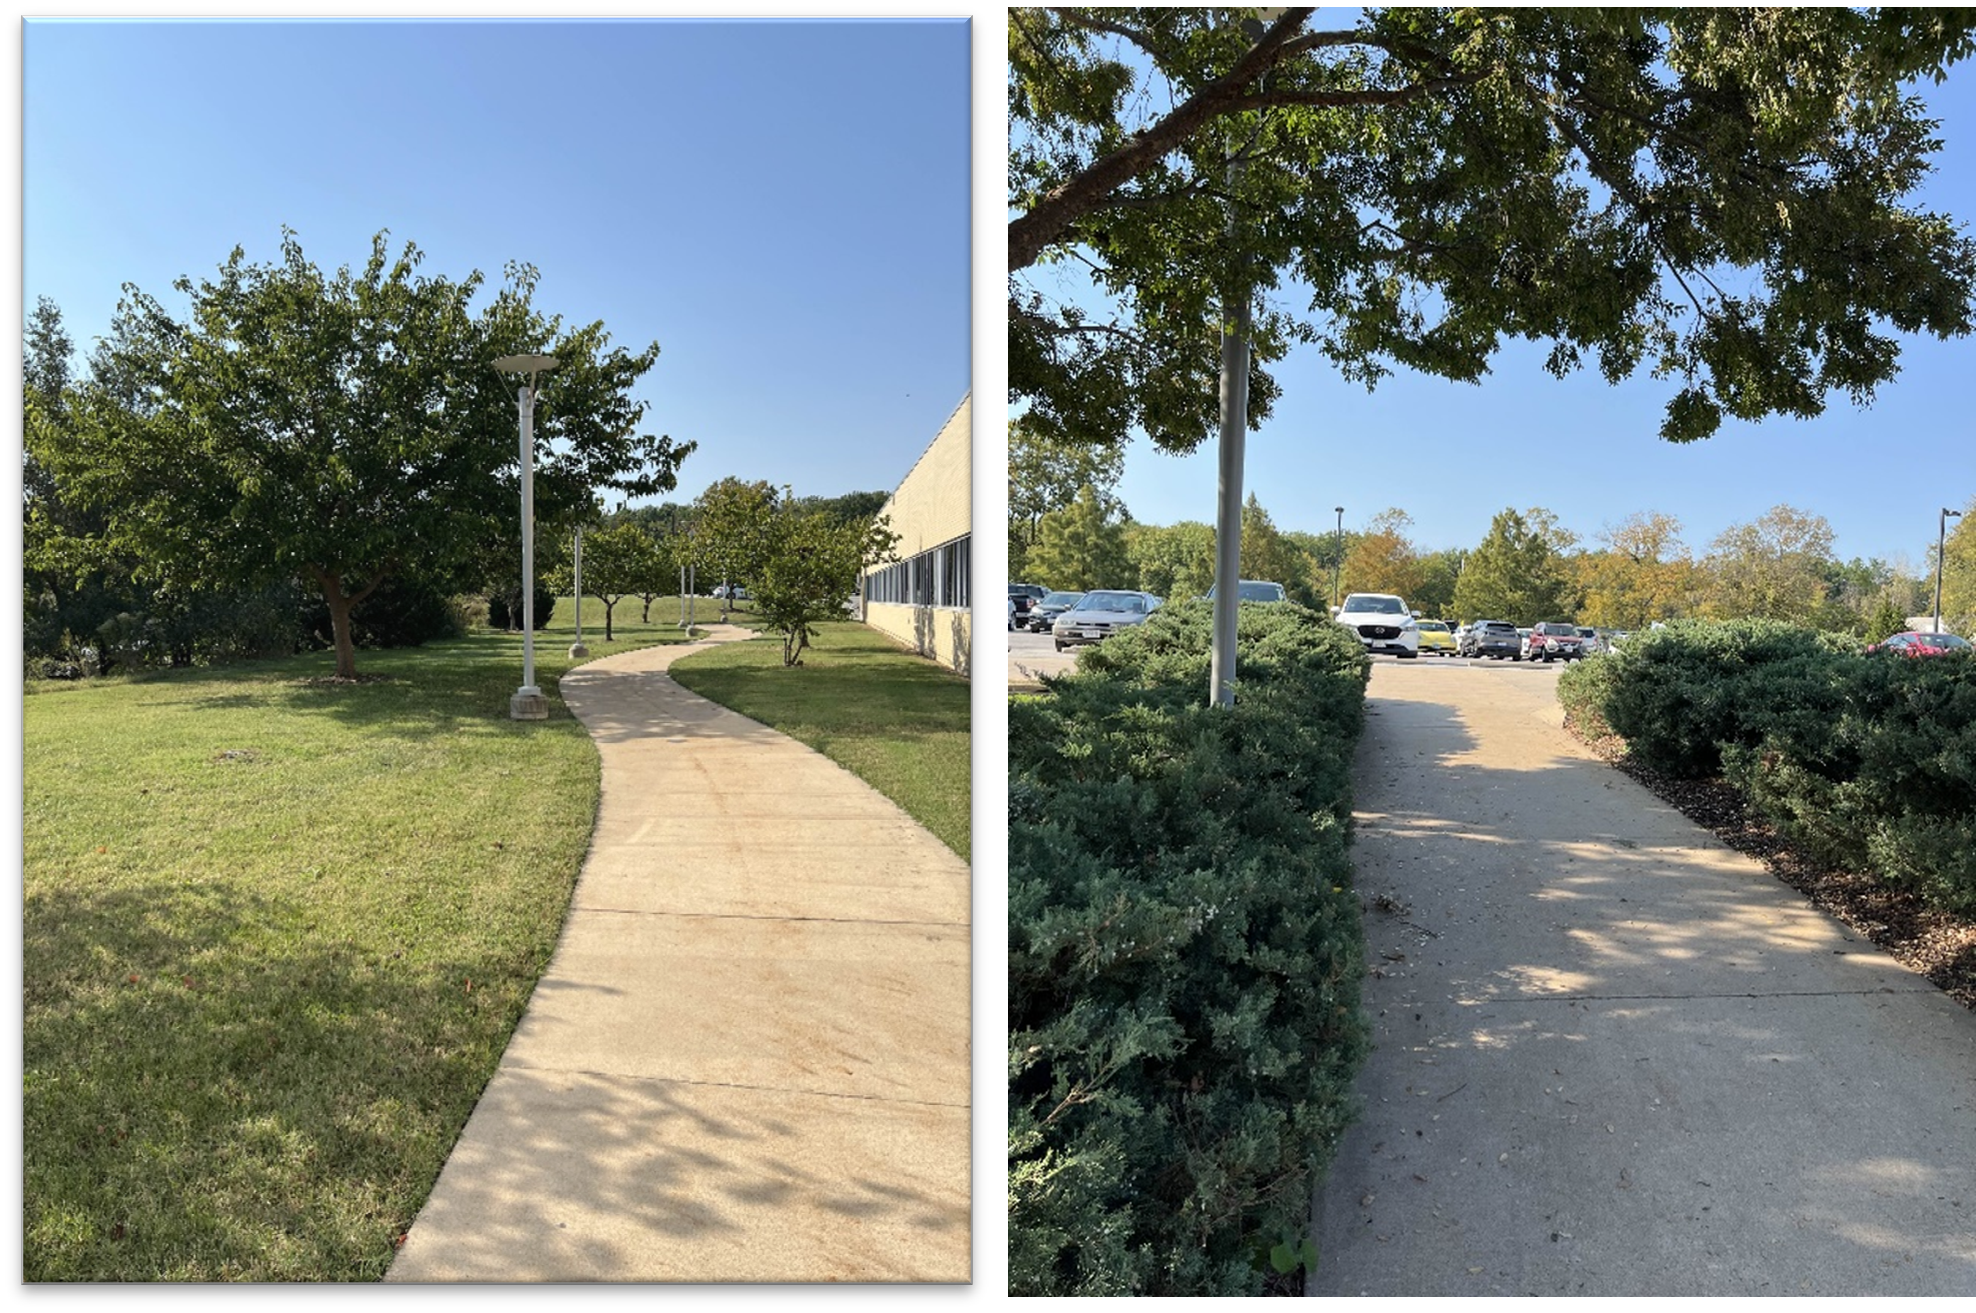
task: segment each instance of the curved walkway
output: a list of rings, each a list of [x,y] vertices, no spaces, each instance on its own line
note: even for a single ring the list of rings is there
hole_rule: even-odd
[[[1357,885],[1367,905],[1367,1005],[1376,1047],[1357,1083],[1365,1115],[1345,1136],[1317,1198],[1315,1295],[1976,1295],[1976,1016],[1581,747],[1560,728],[1553,669],[1503,663],[1376,663],[1357,767]]]
[[[598,741],[604,767],[598,823],[557,948],[498,1067],[386,1278],[395,1282],[962,1282],[969,1279],[969,874],[965,863],[876,791],[809,748],[681,688],[664,671],[698,644],[638,650],[599,660],[563,676],[560,695]],[[712,626],[712,642],[747,637],[743,629]]]

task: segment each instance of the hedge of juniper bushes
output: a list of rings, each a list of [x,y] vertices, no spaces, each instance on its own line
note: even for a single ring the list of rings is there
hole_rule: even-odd
[[[1685,779],[1721,775],[1784,834],[1822,860],[1919,892],[1928,901],[1958,914],[1976,913],[1976,658],[1960,653],[1918,658],[1866,651],[1857,639],[1765,621],[1682,621],[1636,636],[1618,651],[1562,673],[1558,695],[1578,723],[1595,733],[1606,728],[1626,739],[1629,755],[1652,770]]]
[[[1304,1259],[1311,1191],[1354,1112],[1351,1085],[1369,1045],[1359,1000],[1364,944],[1348,855],[1354,749],[1361,728],[1370,663],[1357,637],[1319,613],[1288,605],[1242,607],[1238,635],[1238,697],[1233,709],[1208,708],[1210,609],[1200,602],[1172,605],[1081,656],[1079,673],[1011,703],[1009,738],[1009,1289],[1012,1294],[1260,1294],[1270,1272]]]

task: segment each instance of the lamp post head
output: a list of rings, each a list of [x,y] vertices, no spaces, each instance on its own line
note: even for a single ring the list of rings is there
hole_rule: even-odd
[[[556,368],[560,363],[557,357],[543,354],[520,354],[497,358],[493,363],[495,368],[503,373],[528,374],[529,386],[533,388],[536,374]]]

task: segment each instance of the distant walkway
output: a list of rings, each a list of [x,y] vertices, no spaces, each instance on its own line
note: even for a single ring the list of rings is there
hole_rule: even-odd
[[[1357,1084],[1366,1113],[1345,1136],[1318,1199],[1316,1295],[1976,1296],[1976,1016],[1588,752],[1559,728],[1554,672],[1509,663],[1376,663],[1357,767],[1357,886],[1367,905],[1367,1005],[1376,1047]]]
[[[965,863],[876,791],[807,747],[682,689],[664,671],[691,647],[667,646],[606,657],[563,676],[561,694],[598,742],[604,766],[599,818],[559,944],[501,1061],[386,1279],[395,1282],[964,1282],[970,1278],[969,873]],[[746,630],[714,625],[713,641],[746,637]]]

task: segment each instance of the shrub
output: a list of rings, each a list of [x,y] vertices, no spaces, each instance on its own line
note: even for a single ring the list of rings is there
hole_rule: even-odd
[[[359,649],[389,649],[422,646],[425,642],[464,636],[466,629],[459,610],[448,592],[425,581],[393,577],[387,580],[353,609],[351,616],[352,641]],[[333,645],[332,623],[327,604],[316,593],[304,608],[304,623],[316,646],[326,648]]]
[[[1798,714],[1764,713],[1755,746],[1732,746],[1724,751],[1724,773],[1781,831],[1825,861],[1872,874],[1959,914],[1976,912],[1976,660],[1957,656],[1914,660],[1877,656],[1850,656],[1831,662],[1830,694]]]
[[[1370,666],[1357,639],[1325,617],[1295,606],[1242,608],[1235,707],[1207,707],[1209,608],[1200,602],[1165,607],[1144,626],[1085,654],[1079,673],[1009,707],[1009,1170],[1011,1294],[1257,1294],[1271,1247],[1306,1234],[1310,1192],[1352,1114],[1350,1086],[1368,1044],[1358,1005],[1363,943],[1348,858],[1352,761]]]
[[[522,623],[521,587],[518,579],[487,593],[488,626],[497,630],[518,631]],[[539,575],[535,582],[534,601],[534,627],[538,632],[546,628],[553,613],[556,597],[546,582]]]
[[[1723,745],[1751,746],[1746,698],[1770,702],[1781,672],[1770,667],[1840,651],[1858,651],[1858,640],[1769,620],[1753,619],[1725,622],[1679,621],[1634,637],[1610,657],[1609,686],[1599,710],[1610,727],[1627,740],[1630,753],[1650,768],[1679,777],[1706,777],[1719,771]]]
[[[1603,708],[1612,691],[1614,680],[1614,660],[1611,654],[1603,654],[1569,663],[1560,674],[1556,686],[1558,699],[1566,714],[1567,722],[1572,728],[1589,739],[1603,738],[1615,732],[1604,717]]]
[[[1584,727],[1600,716],[1627,739],[1630,753],[1654,769],[1693,777],[1717,770],[1783,833],[1821,860],[1910,889],[1952,912],[1976,912],[1976,658],[1956,655],[1919,659],[1864,653],[1858,641],[1767,622],[1689,623],[1639,636],[1623,650],[1561,677],[1559,690],[1568,712]]]

